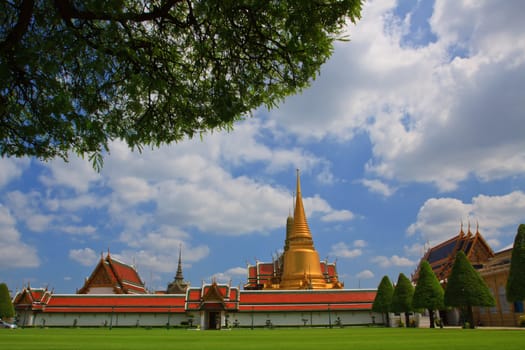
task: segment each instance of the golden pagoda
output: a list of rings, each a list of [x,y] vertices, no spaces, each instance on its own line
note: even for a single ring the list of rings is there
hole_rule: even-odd
[[[287,221],[287,229],[284,250],[282,257],[282,272],[280,278],[279,289],[323,289],[342,288],[342,284],[338,281],[336,275],[331,279],[327,279],[321,268],[321,263],[318,252],[315,249],[311,233],[307,221],[303,206],[300,182],[299,170],[297,170],[296,191],[296,198],[293,219],[289,217]]]

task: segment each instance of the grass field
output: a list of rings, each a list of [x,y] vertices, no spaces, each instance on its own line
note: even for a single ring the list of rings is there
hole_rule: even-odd
[[[525,345],[525,329],[501,330],[477,329],[473,330],[453,329],[418,329],[372,328],[315,329],[307,328],[285,329],[236,329],[229,331],[197,331],[178,329],[88,329],[84,328],[72,329],[0,329],[0,350],[49,350],[72,349],[85,350],[89,349],[104,350],[164,349],[197,350],[251,350],[260,349],[271,350],[348,349],[363,350],[376,349],[380,350],[415,349],[433,350],[474,349],[478,350],[489,349],[493,350],[502,349],[508,350],[523,349]]]

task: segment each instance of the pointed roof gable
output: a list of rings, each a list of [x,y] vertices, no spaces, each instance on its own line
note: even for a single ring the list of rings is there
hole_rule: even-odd
[[[78,292],[78,294],[100,294],[102,293],[97,293],[97,288],[105,291],[102,294],[107,294],[110,289],[115,294],[143,294],[147,293],[144,284],[135,268],[111,257],[108,251],[106,258],[102,257],[90,276],[86,281],[83,287]]]
[[[186,309],[195,311],[204,309],[209,310],[231,310],[229,311],[237,310],[239,306],[239,296],[240,294],[238,288],[223,284],[218,284],[214,279],[211,284],[206,284],[200,287],[191,287],[187,290],[186,297]]]
[[[476,267],[494,256],[494,252],[487,243],[480,233],[478,227],[474,235],[470,230],[470,222],[466,235],[464,232],[462,223],[460,231],[457,235],[429,249],[425,254],[422,259],[428,261],[437,277],[441,281],[445,281],[448,277],[451,271],[456,255],[459,251],[463,251],[471,263]],[[413,281],[417,281],[419,270],[419,266],[413,276]]]

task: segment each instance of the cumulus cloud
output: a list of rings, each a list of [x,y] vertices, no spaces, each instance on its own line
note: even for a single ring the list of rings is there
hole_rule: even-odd
[[[20,176],[24,170],[28,167],[30,163],[29,159],[12,158],[8,158],[0,157],[0,189],[12,180]]]
[[[321,220],[325,222],[346,221],[352,220],[354,218],[354,214],[351,211],[347,210],[336,210],[334,211],[321,217]]]
[[[356,275],[356,278],[361,279],[370,279],[375,277],[374,273],[371,271],[367,269],[360,272]]]
[[[229,269],[224,272],[221,272],[217,273],[210,277],[210,279],[215,278],[218,282],[227,283],[234,280],[242,280],[246,278],[247,274],[247,268],[239,267],[235,267]]]
[[[371,192],[380,194],[386,197],[388,197],[392,195],[397,191],[384,182],[376,179],[372,180],[368,179],[364,179],[360,181],[364,186],[368,188]]]
[[[20,232],[16,229],[16,221],[8,209],[0,203],[0,269],[19,268],[31,268],[38,267],[40,263],[36,248],[29,245],[23,242]]]
[[[339,242],[333,245],[332,246],[329,255],[338,258],[345,258],[350,259],[355,258],[362,255],[362,252],[361,247],[355,248],[350,247],[346,243],[342,242]]]
[[[91,163],[89,161],[72,155],[67,163],[60,159],[55,159],[42,164],[49,170],[46,174],[41,175],[40,180],[44,185],[52,187],[63,186],[72,189],[78,193],[84,193],[89,190],[90,186],[94,185],[101,180],[101,175],[94,170]]]
[[[322,69],[320,76],[307,91],[286,100],[282,107],[271,113],[280,125],[303,138],[316,140],[329,138],[343,143],[364,129],[372,142],[372,155],[366,167],[367,173],[379,179],[363,181],[370,190],[388,196],[394,190],[381,179],[403,182],[419,182],[432,183],[442,191],[455,190],[460,182],[473,175],[485,181],[523,174],[525,170],[525,145],[523,115],[525,101],[520,93],[525,87],[525,41],[513,34],[525,32],[525,23],[522,19],[523,5],[508,1],[500,6],[487,2],[472,5],[471,1],[437,1],[427,29],[435,39],[425,45],[411,46],[404,39],[411,28],[411,12],[398,19],[394,12],[396,1],[376,1],[365,3],[362,20],[348,28],[352,43],[338,43],[333,56]]]
[[[70,259],[79,263],[84,266],[94,266],[97,262],[97,254],[93,249],[89,248],[84,248],[80,249],[73,249],[69,251],[69,257]]]
[[[454,198],[432,198],[427,200],[419,210],[416,221],[408,227],[407,232],[408,236],[417,235],[425,243],[432,245],[445,240],[459,233],[462,221],[466,232],[470,221],[472,233],[478,228],[473,225],[479,225],[479,230],[485,239],[490,240],[494,248],[498,248],[499,244],[498,238],[512,236],[515,232],[517,225],[525,220],[525,193],[521,191],[515,191],[505,195],[496,196],[480,195],[473,197],[470,203],[466,203]]]
[[[371,262],[375,263],[381,267],[386,268],[394,266],[399,267],[409,267],[413,266],[417,263],[405,257],[401,257],[397,255],[392,255],[391,257],[383,256],[378,256],[371,258]]]
[[[367,246],[368,245],[366,241],[362,240],[355,240],[353,244],[355,248],[356,247],[359,248],[363,248]]]

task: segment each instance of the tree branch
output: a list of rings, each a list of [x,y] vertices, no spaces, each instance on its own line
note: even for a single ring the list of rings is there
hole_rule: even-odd
[[[65,20],[77,19],[88,20],[98,20],[121,21],[130,21],[139,22],[150,21],[157,18],[172,18],[169,15],[169,11],[178,3],[184,0],[167,0],[162,6],[154,8],[155,9],[149,12],[135,13],[130,12],[118,14],[120,13],[95,12],[87,10],[79,10],[68,0],[55,0],[54,3],[61,17]]]
[[[0,43],[0,52],[6,52],[15,47],[19,43],[23,36],[27,32],[32,16],[33,16],[34,0],[23,0],[20,7],[20,11],[17,24],[13,28],[4,41]]]

